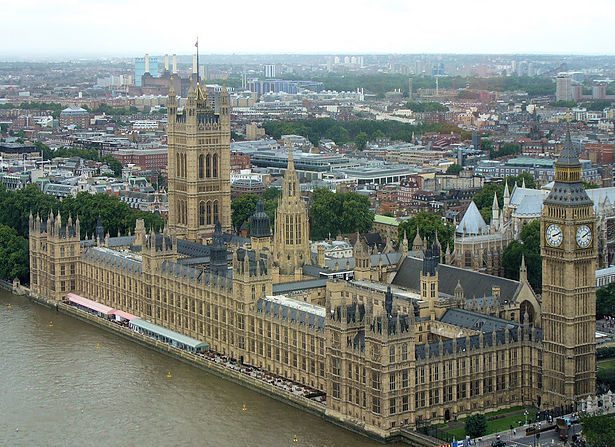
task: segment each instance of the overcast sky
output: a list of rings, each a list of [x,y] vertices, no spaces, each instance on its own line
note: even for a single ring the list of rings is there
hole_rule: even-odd
[[[0,55],[22,57],[47,55],[60,56],[129,56],[170,53],[190,54],[198,34],[202,53],[323,53],[540,53],[563,54],[615,54],[615,0],[586,0],[582,2],[567,0],[517,0],[505,1],[481,0],[217,0],[16,0],[1,8]]]

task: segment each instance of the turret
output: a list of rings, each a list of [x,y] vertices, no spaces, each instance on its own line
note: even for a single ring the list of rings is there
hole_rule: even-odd
[[[135,225],[135,236],[134,245],[137,246],[143,247],[145,242],[146,234],[144,219],[137,219]]]
[[[421,298],[428,303],[429,313],[429,317],[432,321],[436,319],[435,304],[439,295],[439,281],[437,269],[438,265],[438,253],[436,249],[435,251],[433,246],[425,250],[422,270],[420,276]]]
[[[463,303],[464,299],[464,291],[461,285],[459,279],[454,290],[454,293],[455,301],[459,304]]]
[[[404,232],[403,238],[401,244],[401,250],[400,250],[403,257],[405,257],[408,255],[409,249],[409,242],[407,236],[407,232],[405,229]]]
[[[527,283],[528,280],[527,275],[527,270],[524,256],[522,253],[522,257],[519,272],[519,281]]]
[[[228,255],[220,222],[216,222],[215,229],[213,236],[212,243],[210,247],[210,272],[218,276],[226,276],[228,269],[227,259]]]
[[[497,193],[494,193],[494,196],[492,206],[492,220],[491,225],[494,231],[495,230],[499,230],[500,226],[500,213],[498,200],[497,195]]]
[[[101,216],[99,215],[96,222],[95,234],[95,238],[98,244],[102,244],[104,240],[105,236],[105,231],[102,222]]]
[[[423,241],[420,236],[419,231],[418,225],[417,224],[417,229],[415,237],[413,241],[412,248],[413,251],[419,251],[423,250]]]
[[[320,244],[317,247],[317,265],[322,268],[326,267],[325,249],[324,245]]]
[[[356,236],[356,240],[353,251],[353,255],[355,259],[355,278],[360,280],[363,279],[370,279],[370,258],[369,249],[367,245],[359,233],[357,231]]]
[[[269,250],[271,243],[271,225],[269,216],[265,213],[263,201],[259,200],[256,205],[256,210],[249,220],[251,244],[252,248],[261,250],[265,249]]]
[[[510,200],[511,198],[509,189],[508,184],[509,183],[505,181],[505,186],[503,196],[503,210],[505,211],[509,208],[510,204]]]

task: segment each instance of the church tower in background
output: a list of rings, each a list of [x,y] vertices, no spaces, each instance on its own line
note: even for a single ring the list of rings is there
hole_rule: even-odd
[[[593,203],[586,193],[581,180],[581,166],[576,149],[572,144],[569,132],[561,153],[555,165],[555,183],[544,204],[541,223],[541,252],[543,265],[542,318],[544,352],[543,359],[543,408],[568,407],[595,393],[596,368],[595,345],[595,330],[596,306],[595,275],[597,256],[597,244],[595,236],[595,217]]]
[[[175,91],[170,87],[167,106],[168,114],[168,169],[169,227],[177,237],[196,241],[200,241],[213,235],[216,223],[219,221],[223,231],[229,231],[231,227],[230,164],[230,111],[228,91],[224,88],[220,94],[219,111],[215,113],[213,99],[208,97],[206,88],[197,81],[196,86],[190,87],[184,108],[179,106]]]
[[[289,149],[288,166],[283,180],[282,195],[276,213],[273,250],[274,258],[274,282],[287,282],[301,279],[303,265],[311,262],[310,256],[309,233],[309,224],[307,207],[301,198],[299,180],[295,170],[292,149]]]

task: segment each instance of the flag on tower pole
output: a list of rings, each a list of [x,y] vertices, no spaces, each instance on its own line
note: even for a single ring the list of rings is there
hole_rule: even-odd
[[[198,84],[200,80],[200,73],[199,60],[198,41],[198,36],[197,36],[195,44],[196,50],[196,83]]]

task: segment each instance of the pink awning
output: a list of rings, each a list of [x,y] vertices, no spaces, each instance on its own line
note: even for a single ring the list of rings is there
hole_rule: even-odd
[[[109,307],[104,305],[72,293],[70,293],[65,297],[71,302],[87,308],[106,315],[112,315],[113,309]]]
[[[135,319],[139,318],[138,317],[129,313],[125,312],[121,310],[113,310],[111,313],[111,315],[118,316],[122,318],[123,319],[131,321],[131,320]]]

